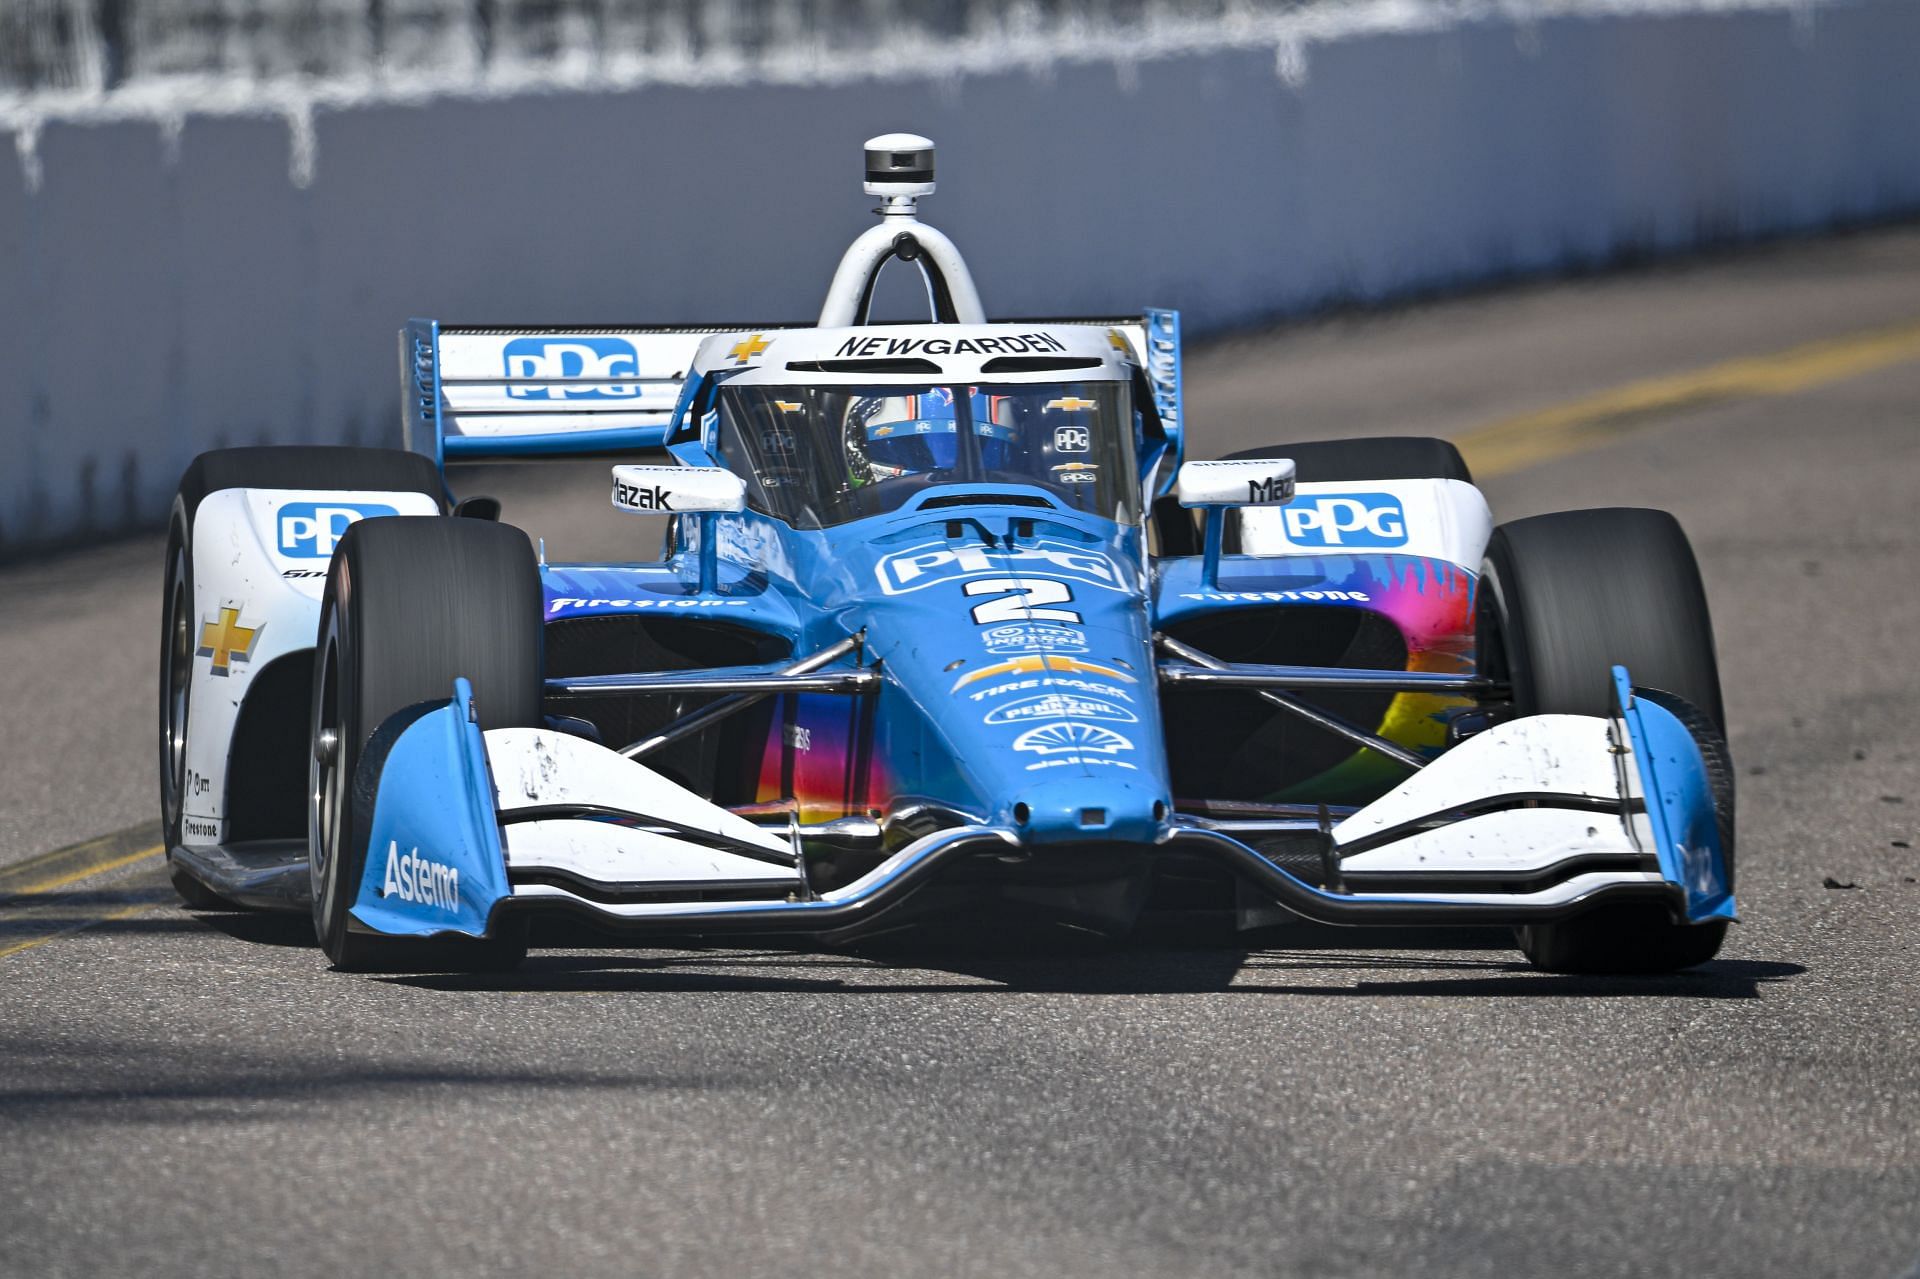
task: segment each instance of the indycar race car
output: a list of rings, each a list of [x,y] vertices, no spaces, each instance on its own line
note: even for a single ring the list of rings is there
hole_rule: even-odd
[[[867,184],[882,217],[846,251],[814,326],[546,329],[408,323],[401,335],[403,449],[256,447],[204,453],[187,469],[170,517],[159,722],[162,805],[172,878],[190,906],[309,909],[327,958],[345,969],[417,962],[499,969],[524,957],[531,918],[568,914],[630,938],[785,933],[838,942],[937,919],[1034,917],[1118,935],[1159,911],[1214,912],[1245,927],[1298,923],[1510,926],[1535,965],[1558,971],[1674,970],[1712,958],[1733,915],[1733,796],[1710,621],[1690,546],[1670,515],[1642,509],[1583,510],[1495,525],[1453,446],[1416,437],[1299,443],[1184,464],[1179,316],[989,322],[959,251],[915,212],[934,184],[932,143],[892,134],[867,144]],[[445,469],[465,459],[610,456],[614,511],[665,518],[665,549],[645,563],[549,563],[489,498],[451,499]],[[925,280],[929,323],[869,323],[876,277],[896,259]]]

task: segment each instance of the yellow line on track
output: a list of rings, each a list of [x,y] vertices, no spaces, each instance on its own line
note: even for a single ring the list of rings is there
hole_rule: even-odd
[[[55,877],[26,884],[9,890],[9,894],[23,897],[47,892],[67,886],[87,878],[121,868],[157,855],[163,851],[161,846],[157,844],[126,855],[70,871]]]
[[[85,878],[119,868],[161,852],[161,832],[158,822],[151,822],[54,850],[0,867],[0,906],[24,904],[18,900],[64,887]]]
[[[99,924],[129,918],[157,908],[160,903],[136,903],[97,917],[76,922],[48,933],[0,947],[0,960]]]
[[[1772,354],[1740,358],[1668,376],[1642,380],[1545,409],[1500,420],[1459,435],[1455,440],[1476,478],[1507,473],[1557,457],[1602,446],[1660,415],[1726,401],[1795,393],[1920,357],[1920,320],[1789,348]]]

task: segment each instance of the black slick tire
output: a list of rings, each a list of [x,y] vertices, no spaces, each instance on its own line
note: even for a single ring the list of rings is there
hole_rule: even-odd
[[[360,765],[381,726],[446,703],[456,676],[470,680],[481,729],[542,725],[542,594],[533,549],[521,529],[480,520],[391,517],[362,520],[349,528],[335,551],[322,604],[316,653],[312,729],[315,743],[309,844],[315,932],[330,962],[345,970],[428,967],[496,971],[516,967],[526,952],[526,932],[511,919],[496,921],[496,935],[483,941],[410,942],[354,931],[347,917],[364,870],[376,778]]]
[[[1607,717],[1614,709],[1610,667],[1624,664],[1637,686],[1681,717],[1703,743],[1729,875],[1734,861],[1732,769],[1724,737],[1724,715],[1710,616],[1694,555],[1678,523],[1666,512],[1634,508],[1607,508],[1535,516],[1498,527],[1490,542],[1480,584],[1482,668],[1511,682],[1516,715],[1564,713]],[[1677,924],[1663,906],[1636,903],[1602,907],[1561,922],[1518,928],[1519,947],[1536,967],[1561,973],[1654,973],[1680,970],[1712,960],[1724,941],[1726,924]]]
[[[194,876],[173,853],[183,845],[189,695],[198,638],[192,563],[195,520],[201,503],[212,493],[231,488],[335,489],[425,493],[444,505],[444,485],[430,459],[398,450],[317,446],[272,446],[214,450],[197,456],[182,475],[170,513],[164,573],[163,619],[158,701],[158,755],[162,825],[171,882],[187,907],[203,910],[237,909]]]

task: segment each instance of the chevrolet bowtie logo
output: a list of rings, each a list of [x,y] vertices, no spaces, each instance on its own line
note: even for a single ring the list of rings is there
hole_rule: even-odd
[[[1055,398],[1044,405],[1043,411],[1082,411],[1096,408],[1096,402],[1092,399],[1074,396]]]
[[[1098,675],[1129,683],[1137,683],[1133,676],[1116,668],[1062,655],[1032,655],[1008,659],[961,676],[949,691],[957,692],[968,684],[1005,674],[1029,675],[1053,672]]]
[[[767,348],[770,344],[756,333],[731,348],[729,352],[730,357],[740,364],[744,364]]]
[[[223,677],[231,675],[230,662],[249,660],[251,652],[264,625],[248,628],[239,625],[240,611],[234,608],[222,607],[216,620],[203,623],[200,634],[200,646],[196,655],[211,657],[211,674]]]

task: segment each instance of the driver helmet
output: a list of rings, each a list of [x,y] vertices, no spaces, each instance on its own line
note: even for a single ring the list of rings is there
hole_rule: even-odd
[[[953,387],[935,387],[900,395],[863,397],[855,401],[847,419],[846,446],[855,484],[954,469],[959,459],[958,416]],[[970,387],[968,408],[984,471],[1005,469],[1018,450],[1019,431],[1011,424],[1010,397],[987,394]]]

